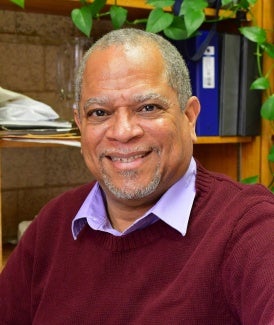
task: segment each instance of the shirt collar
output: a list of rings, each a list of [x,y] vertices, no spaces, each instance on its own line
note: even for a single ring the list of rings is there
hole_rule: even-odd
[[[152,207],[151,212],[159,217],[163,221],[172,227],[180,232],[183,236],[186,234],[188,222],[196,191],[195,189],[196,171],[196,161],[192,158],[188,169],[184,176],[175,183],[161,198],[156,204]]]
[[[188,169],[184,175],[172,186],[146,214],[137,220],[127,229],[122,233],[112,228],[107,215],[103,196],[98,182],[94,185],[72,222],[72,233],[75,240],[85,225],[88,223],[90,227],[96,230],[106,231],[118,236],[126,234],[136,229],[142,228],[160,219],[184,235],[186,234],[187,226],[191,210],[195,195],[196,163],[194,159],[192,158]]]

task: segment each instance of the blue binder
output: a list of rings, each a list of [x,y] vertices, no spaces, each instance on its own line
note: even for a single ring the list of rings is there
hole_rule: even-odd
[[[199,98],[201,105],[201,111],[197,121],[196,132],[198,136],[215,136],[219,135],[219,56],[219,37],[217,33],[214,33],[201,57],[198,61],[194,61],[189,58],[197,52],[201,45],[207,38],[209,31],[200,31],[200,34],[194,38],[187,40],[185,46],[187,46],[187,50],[188,54],[185,58],[189,69],[193,93],[193,94]]]

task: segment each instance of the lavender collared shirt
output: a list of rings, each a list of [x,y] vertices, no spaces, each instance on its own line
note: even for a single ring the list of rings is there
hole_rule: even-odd
[[[143,228],[155,222],[160,219],[178,231],[184,236],[186,234],[188,222],[195,195],[196,163],[194,159],[192,158],[188,169],[181,179],[180,179],[170,188],[163,195],[154,206],[141,217],[135,221],[132,225],[122,232],[117,231],[112,227],[107,215],[101,189],[98,183],[96,183],[88,195],[72,222],[72,233],[75,240],[83,227],[87,224],[93,229],[110,233],[116,236],[119,236],[127,234],[135,230]]]

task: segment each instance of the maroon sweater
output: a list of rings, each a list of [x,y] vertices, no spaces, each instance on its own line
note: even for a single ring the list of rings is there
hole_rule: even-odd
[[[122,237],[118,237],[91,229],[87,226],[81,231],[77,240],[73,240],[71,233],[71,222],[91,188],[89,184],[63,194],[45,206],[25,234],[10,259],[0,278],[0,324],[35,324],[81,324],[193,324],[213,325],[244,324],[265,325],[274,324],[274,196],[260,185],[247,186],[235,183],[223,176],[211,173],[198,166],[196,186],[197,193],[192,211],[186,236],[184,236],[161,221]]]

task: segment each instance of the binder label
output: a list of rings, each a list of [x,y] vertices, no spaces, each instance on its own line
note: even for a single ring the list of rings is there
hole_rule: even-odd
[[[208,89],[214,89],[215,87],[215,56],[214,58],[215,51],[214,46],[208,46],[204,53],[204,55],[202,59],[202,87]]]

